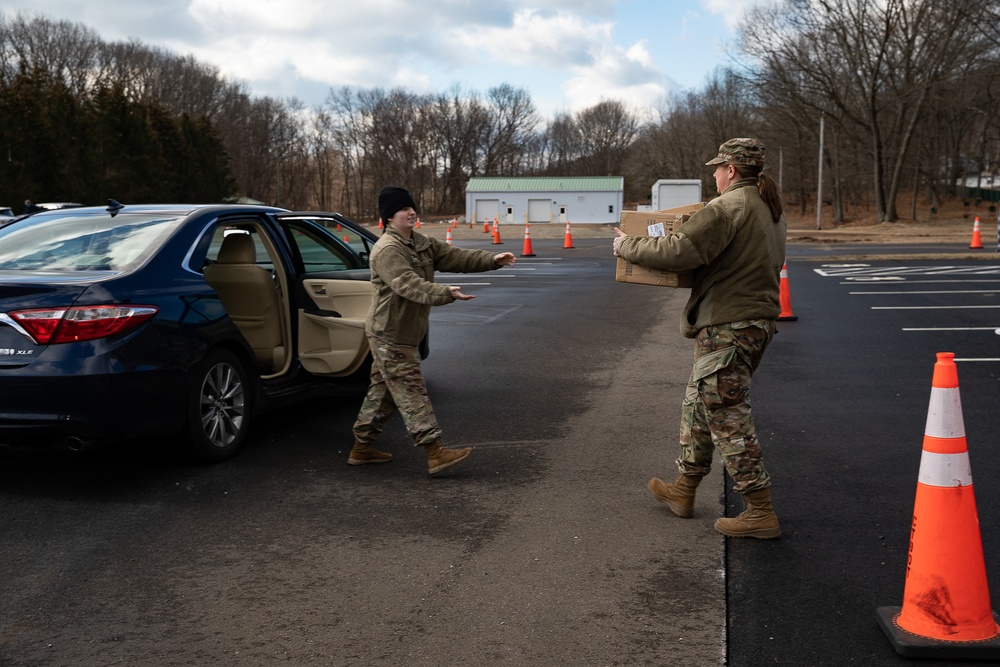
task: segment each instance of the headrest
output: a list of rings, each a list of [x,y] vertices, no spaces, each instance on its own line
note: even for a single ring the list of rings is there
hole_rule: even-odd
[[[250,234],[242,233],[230,233],[224,237],[217,259],[217,263],[222,264],[256,264],[256,255],[254,242]]]

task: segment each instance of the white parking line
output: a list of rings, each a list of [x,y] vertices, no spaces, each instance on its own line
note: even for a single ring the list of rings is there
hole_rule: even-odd
[[[877,310],[931,310],[954,309],[973,309],[996,308],[1000,308],[1000,304],[996,305],[962,306],[874,306],[870,309]]]
[[[915,290],[911,291],[878,291],[856,292],[849,292],[850,295],[889,295],[912,294],[992,294],[997,292],[997,290],[930,290],[922,291]]]
[[[992,331],[996,332],[1000,331],[1000,327],[919,327],[903,327],[902,331]]]

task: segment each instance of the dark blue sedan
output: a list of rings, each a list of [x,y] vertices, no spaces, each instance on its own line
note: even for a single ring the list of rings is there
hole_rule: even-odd
[[[221,461],[235,454],[245,439],[255,412],[307,394],[320,385],[358,379],[370,361],[363,327],[371,296],[368,259],[375,235],[336,213],[292,212],[270,207],[241,205],[124,205],[111,201],[110,205],[41,212],[0,229],[0,444],[61,442],[77,449],[104,441],[177,433],[202,461]]]

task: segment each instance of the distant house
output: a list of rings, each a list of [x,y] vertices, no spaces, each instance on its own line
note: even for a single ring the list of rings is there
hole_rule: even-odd
[[[623,204],[623,176],[602,177],[472,177],[466,188],[466,219],[473,222],[497,221],[502,224],[585,223],[613,223],[618,221]]]

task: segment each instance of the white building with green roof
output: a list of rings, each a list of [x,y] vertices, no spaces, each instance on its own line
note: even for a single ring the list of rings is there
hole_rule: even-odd
[[[466,220],[479,223],[497,221],[502,224],[517,224],[614,223],[618,222],[623,204],[623,176],[601,177],[472,177],[466,188]]]

